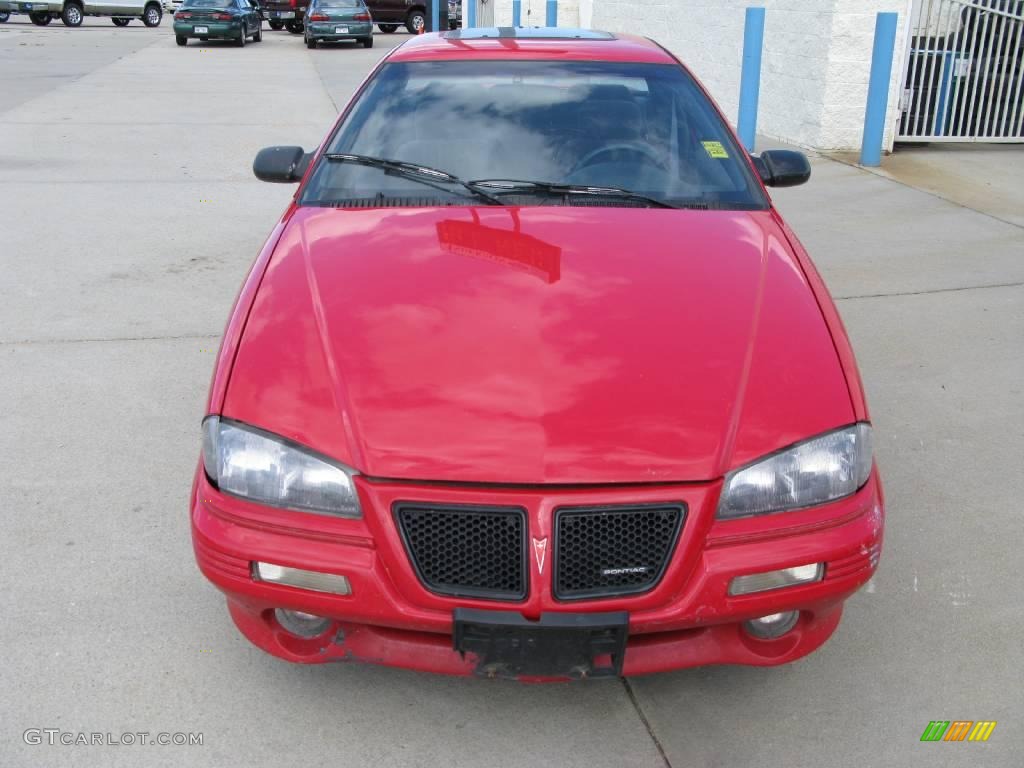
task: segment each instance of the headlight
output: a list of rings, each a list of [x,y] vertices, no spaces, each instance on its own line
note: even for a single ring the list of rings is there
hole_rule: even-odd
[[[346,517],[361,517],[361,512],[357,494],[352,481],[355,471],[330,462],[283,440],[255,429],[209,416],[203,423],[203,460],[206,473],[221,491],[255,501],[289,509]]]
[[[816,437],[727,475],[716,517],[727,519],[776,512],[826,503],[852,494],[864,485],[871,471],[873,456],[870,424],[861,423]]]

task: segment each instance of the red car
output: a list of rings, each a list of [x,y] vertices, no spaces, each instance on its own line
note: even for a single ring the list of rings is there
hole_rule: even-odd
[[[836,629],[844,603],[877,569],[882,537],[883,502],[864,393],[847,336],[821,277],[768,198],[765,187],[803,183],[811,172],[805,156],[785,150],[748,156],[696,79],[666,50],[644,38],[576,30],[471,30],[415,37],[389,54],[365,81],[318,150],[272,147],[258,154],[253,171],[265,181],[299,182],[296,194],[255,262],[230,317],[214,372],[190,507],[195,551],[201,571],[224,593],[238,629],[265,651],[294,662],[362,661],[444,673],[538,679],[632,675],[713,663],[772,665],[792,661],[818,648]]]

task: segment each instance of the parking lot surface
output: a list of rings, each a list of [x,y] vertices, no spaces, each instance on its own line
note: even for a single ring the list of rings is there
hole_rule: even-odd
[[[223,322],[247,269],[294,188],[257,183],[249,170],[256,150],[270,144],[318,145],[337,111],[375,62],[406,35],[376,35],[376,47],[306,50],[299,36],[264,29],[264,42],[242,48],[212,43],[176,48],[167,19],[157,30],[90,19],[81,29],[37,28],[16,16],[0,32],[0,423],[2,559],[0,710],[0,766],[225,766],[229,765],[458,766],[1019,766],[1024,752],[1024,578],[1019,563],[1024,530],[1024,227],[989,214],[976,196],[962,204],[829,159],[815,158],[812,183],[774,196],[830,284],[856,348],[870,401],[888,502],[887,539],[878,576],[848,604],[834,639],[805,660],[780,669],[709,668],[630,680],[537,686],[439,677],[365,666],[291,667],[251,647],[232,626],[220,597],[195,568],[189,540],[187,502],[208,381]],[[32,728],[79,732],[202,732],[203,745],[27,745],[22,733]],[[920,743],[925,725],[935,719],[998,720],[988,744]]]

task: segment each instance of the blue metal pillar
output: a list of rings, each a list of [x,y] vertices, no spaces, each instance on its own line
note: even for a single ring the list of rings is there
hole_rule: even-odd
[[[446,2],[446,0],[433,0],[430,4],[431,8],[431,31],[436,32],[441,32],[440,20],[441,16],[440,11],[441,2]]]
[[[513,0],[512,9],[513,18],[512,23],[513,27],[521,27],[521,4],[522,0]]]
[[[467,16],[465,27],[469,28],[474,28],[476,25],[477,0],[467,0],[466,16]]]
[[[546,5],[546,27],[557,27],[557,0],[547,0]]]
[[[881,162],[881,155],[883,143],[898,16],[897,12],[877,13],[863,136],[860,161],[863,166],[879,166]]]
[[[737,125],[739,138],[748,151],[753,152],[755,147],[759,93],[765,17],[765,9],[761,7],[750,7],[746,9],[743,48],[738,121]]]

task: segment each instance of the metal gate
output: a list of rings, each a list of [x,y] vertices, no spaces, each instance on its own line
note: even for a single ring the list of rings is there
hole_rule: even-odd
[[[910,45],[905,67],[897,139],[904,142],[970,141],[993,142],[1024,142],[1024,0],[915,0],[911,21]]]

